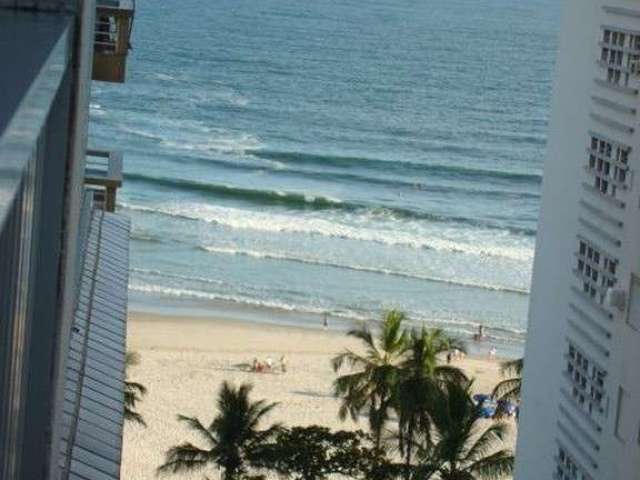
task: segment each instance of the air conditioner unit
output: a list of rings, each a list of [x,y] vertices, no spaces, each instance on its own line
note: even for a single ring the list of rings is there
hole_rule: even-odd
[[[618,310],[623,311],[626,306],[626,301],[627,293],[625,290],[618,288],[608,288],[606,294],[605,303],[611,307],[617,308]]]

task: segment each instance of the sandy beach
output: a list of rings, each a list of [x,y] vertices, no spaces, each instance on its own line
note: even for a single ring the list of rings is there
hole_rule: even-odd
[[[268,420],[292,425],[322,424],[334,428],[349,429],[366,428],[366,420],[341,422],[337,416],[338,400],[331,396],[331,385],[336,376],[330,365],[330,359],[345,348],[359,348],[357,344],[340,332],[237,322],[214,318],[193,318],[130,313],[128,327],[128,350],[138,352],[142,358],[140,364],[129,369],[129,378],[148,387],[148,394],[138,408],[148,425],[147,429],[128,423],[125,428],[122,469],[122,478],[141,480],[156,478],[155,469],[164,460],[164,452],[170,447],[186,440],[198,442],[187,429],[176,421],[177,413],[198,417],[207,425],[215,414],[216,393],[222,381],[227,380],[236,383],[249,382],[254,385],[253,397],[281,403]],[[477,392],[489,392],[500,378],[500,361],[468,357],[456,363],[475,379],[474,388]],[[270,357],[276,362],[284,354],[289,365],[286,373],[255,373],[247,371],[242,365],[249,364],[256,357],[263,360]],[[202,478],[202,474],[180,475],[181,479]]]

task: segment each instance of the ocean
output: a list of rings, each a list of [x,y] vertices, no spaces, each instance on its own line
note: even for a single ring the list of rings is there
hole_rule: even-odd
[[[466,338],[485,325],[491,341],[514,351],[522,348],[524,338],[557,35],[559,6],[555,0],[246,0],[140,0],[137,4],[126,85],[94,83],[91,105],[90,143],[94,148],[119,149],[125,153],[125,183],[118,198],[118,208],[132,219],[130,294],[133,308],[223,309],[239,312],[268,312],[267,320],[318,326],[326,313],[334,326],[346,326],[362,320],[378,319],[384,309],[401,308],[418,325],[438,326]]]

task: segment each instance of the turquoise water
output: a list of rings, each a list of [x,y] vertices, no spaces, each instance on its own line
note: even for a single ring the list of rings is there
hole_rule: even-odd
[[[208,302],[248,308],[264,306],[287,310],[303,324],[326,312],[345,321],[376,317],[381,309],[397,307],[407,310],[414,320],[469,335],[483,322],[494,340],[519,345],[524,335],[546,133],[559,7],[553,0],[372,0],[216,0],[146,0],[138,2],[126,85],[95,84],[91,107],[91,145],[124,150],[126,181],[119,198],[120,208],[133,220],[131,295],[136,302]]]

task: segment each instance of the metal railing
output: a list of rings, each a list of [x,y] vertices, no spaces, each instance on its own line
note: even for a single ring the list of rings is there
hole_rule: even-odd
[[[100,0],[97,5],[96,10],[93,69],[92,76],[93,80],[122,83],[125,79],[126,71],[126,60],[130,47],[130,38],[133,25],[134,11],[134,5],[132,0]]]
[[[0,478],[31,478],[27,472],[31,467],[29,460],[45,458],[44,432],[48,425],[32,423],[32,419],[46,420],[50,407],[42,397],[50,385],[51,356],[46,356],[54,349],[55,329],[58,323],[59,266],[62,253],[60,230],[64,216],[64,194],[71,86],[69,63],[69,51],[72,22],[67,19],[59,32],[48,32],[51,51],[38,70],[29,74],[30,84],[4,131],[0,131],[0,290]],[[18,83],[21,72],[12,71],[11,75]],[[22,460],[26,452],[30,455],[27,461]]]
[[[93,199],[96,206],[111,212],[115,211],[117,189],[121,187],[123,178],[122,169],[122,154],[116,151],[88,150],[86,158],[85,184],[90,187],[94,195]]]

